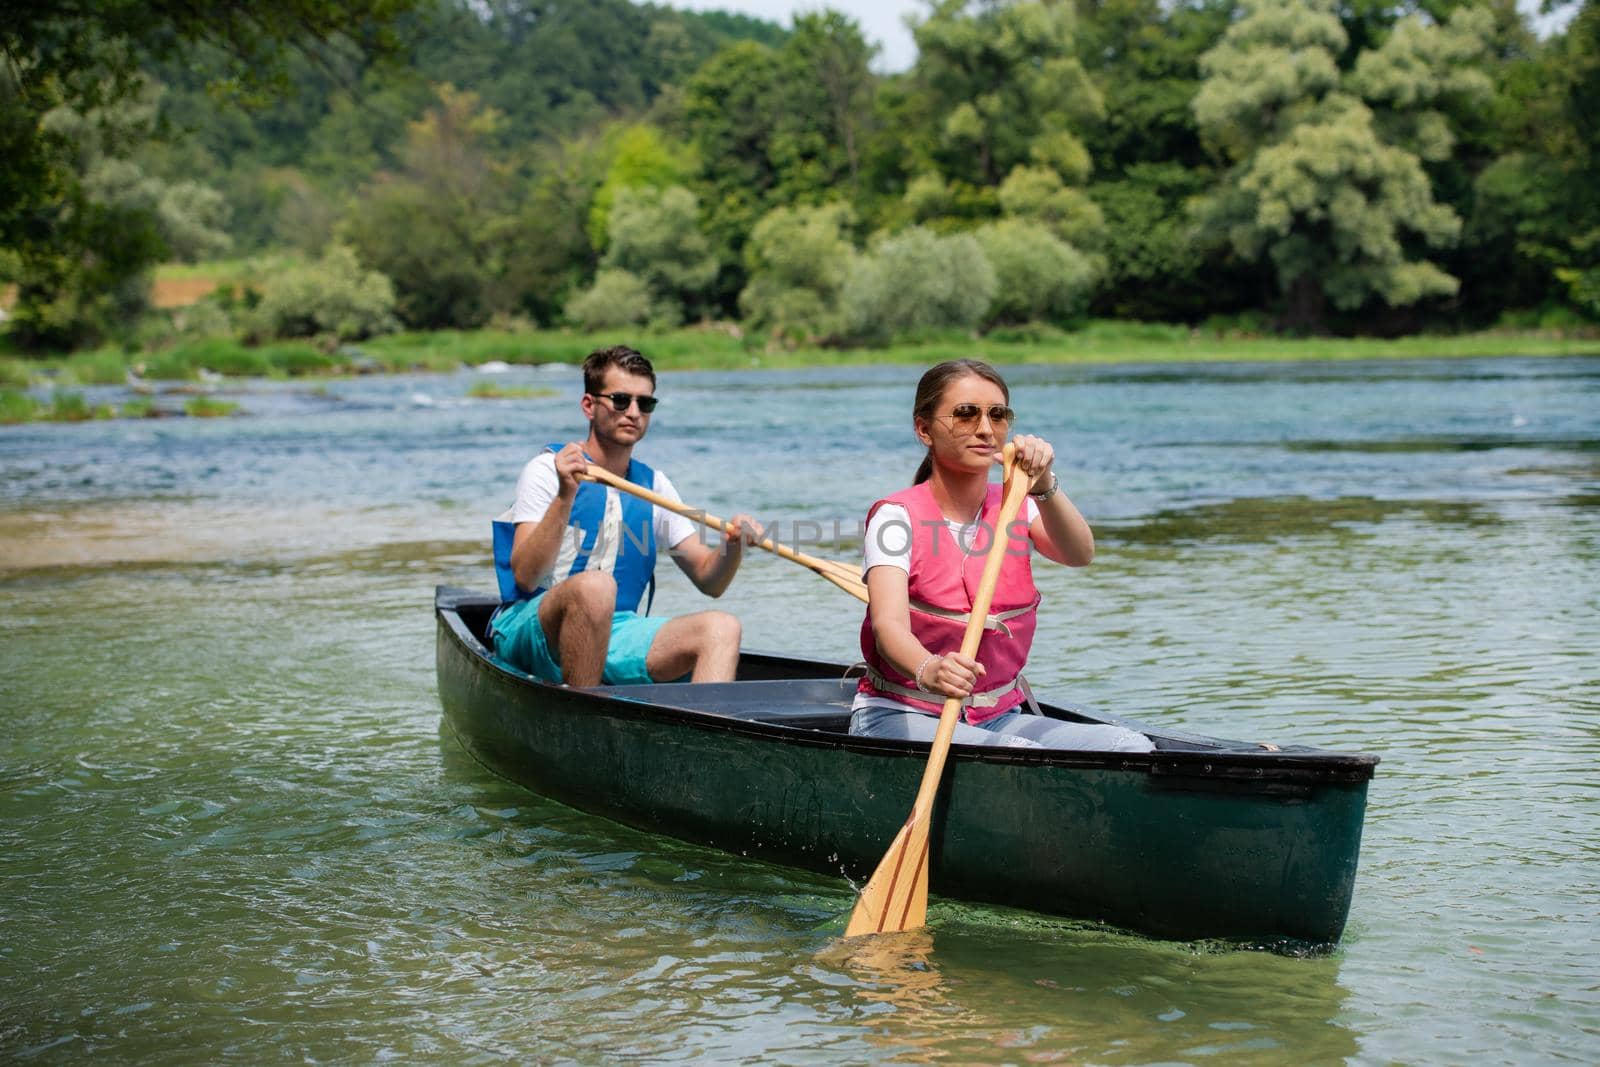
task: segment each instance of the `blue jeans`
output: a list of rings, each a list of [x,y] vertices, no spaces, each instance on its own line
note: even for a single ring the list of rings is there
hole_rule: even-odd
[[[1019,747],[1040,747],[1081,751],[1150,752],[1155,747],[1146,735],[1117,726],[1068,722],[1013,710],[976,725],[958,721],[951,741],[958,744]],[[853,735],[908,740],[931,743],[939,725],[939,716],[908,708],[904,710],[862,705],[853,711],[849,731]]]

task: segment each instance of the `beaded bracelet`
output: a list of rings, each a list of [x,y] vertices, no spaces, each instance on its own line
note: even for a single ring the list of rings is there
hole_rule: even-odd
[[[921,677],[923,671],[929,663],[936,658],[938,658],[937,654],[930,654],[922,663],[918,668],[913,677],[917,690],[927,693],[933,692],[923,684]]]

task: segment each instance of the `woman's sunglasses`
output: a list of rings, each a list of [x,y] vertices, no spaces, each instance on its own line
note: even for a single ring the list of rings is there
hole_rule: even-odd
[[[625,392],[614,392],[610,393],[593,393],[589,395],[609,400],[615,412],[625,413],[633,402],[637,401],[641,412],[648,415],[654,410],[659,402],[658,398],[648,395],[638,395]]]
[[[1004,433],[1015,416],[1014,410],[1008,406],[995,404],[984,407],[970,403],[963,403],[955,406],[949,414],[941,417],[949,420],[953,432],[959,434],[975,434],[979,428],[981,418],[986,415],[993,429],[997,432]]]

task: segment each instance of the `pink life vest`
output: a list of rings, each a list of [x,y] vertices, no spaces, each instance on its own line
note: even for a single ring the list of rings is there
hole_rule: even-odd
[[[982,523],[968,556],[957,543],[926,481],[874,503],[868,521],[885,502],[905,506],[911,521],[911,558],[908,582],[911,633],[933,654],[959,651],[1002,500],[1002,485],[990,484],[981,513]],[[1036,625],[1039,596],[1031,574],[1031,542],[1021,517],[1013,524],[990,611],[976,656],[986,669],[965,709],[966,722],[980,724],[1021,704],[1026,699],[1018,679],[1029,653]],[[869,605],[860,633],[861,648],[870,672],[858,684],[859,693],[889,698],[936,716],[942,711],[943,697],[915,697],[916,681],[900,673],[877,651]]]

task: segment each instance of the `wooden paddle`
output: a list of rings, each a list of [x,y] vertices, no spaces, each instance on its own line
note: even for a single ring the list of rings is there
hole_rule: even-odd
[[[602,483],[645,500],[655,505],[684,516],[729,536],[735,535],[731,524],[706,512],[672,500],[614,474],[597,465],[590,464],[582,478]],[[809,556],[767,538],[755,543],[759,547],[801,564],[865,603],[868,599],[867,589],[857,569],[845,563]]]
[[[909,817],[859,895],[844,936],[905,931],[925,924],[927,906],[929,830],[933,806],[962,702],[953,696],[945,701],[922,781]],[[1014,446],[1007,444],[1003,455],[1007,472],[1005,493],[960,649],[962,655],[970,657],[976,653],[1009,541],[1008,530],[1020,509],[1029,484],[1028,476],[1013,462]]]

